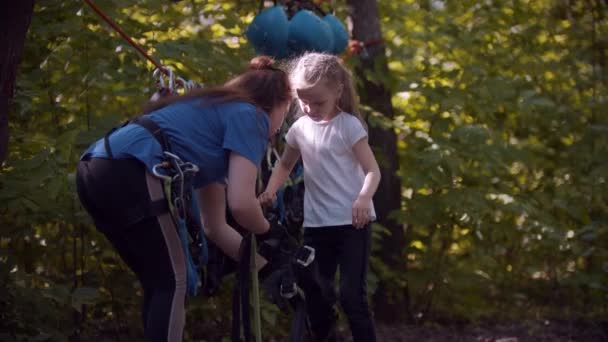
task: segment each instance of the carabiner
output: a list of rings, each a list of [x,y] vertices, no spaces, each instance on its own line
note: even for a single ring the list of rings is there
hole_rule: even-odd
[[[166,157],[170,157],[172,159],[177,161],[179,166],[180,165],[184,163],[183,162],[180,157],[170,152],[166,151],[163,152],[163,153]]]
[[[189,89],[201,88],[203,87],[199,84],[191,80],[187,81]]]
[[[184,90],[185,93],[190,91],[191,90],[190,83],[184,79],[180,77],[176,77],[177,83],[177,85],[181,85]]]
[[[172,93],[176,93],[175,75],[172,70],[171,67],[165,67],[169,74],[168,87],[171,91]]]
[[[158,79],[157,80],[159,85],[159,88],[165,88],[165,84],[164,77],[162,70],[158,68],[156,68],[153,72],[153,77]],[[159,74],[160,72],[160,76]]]
[[[152,171],[153,175],[157,177],[165,180],[169,182],[173,181],[172,180],[172,177],[165,175],[159,172],[158,170],[159,166],[160,168],[164,168],[164,167],[163,163],[157,163],[159,164],[155,164],[152,168]]]
[[[286,284],[282,283],[280,285],[279,292],[281,296],[282,297],[288,299],[293,298],[297,293],[298,295],[298,288],[294,280]]]
[[[303,245],[296,253],[297,254],[295,258],[296,262],[304,267],[308,266],[314,261],[315,257],[315,250],[314,248],[307,245]]]

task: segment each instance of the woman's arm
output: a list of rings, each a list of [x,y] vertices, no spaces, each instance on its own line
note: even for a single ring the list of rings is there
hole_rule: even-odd
[[[234,260],[238,260],[239,248],[241,243],[242,237],[234,228],[227,224],[226,219],[226,187],[221,184],[215,183],[206,186],[195,191],[201,215],[201,220],[206,236],[212,241],[227,255]],[[266,264],[265,259],[258,255],[256,262],[258,269]]]
[[[229,226],[226,221],[226,205],[225,186],[221,184],[215,183],[206,186],[195,191],[205,234],[213,242],[227,255],[236,261],[238,258],[238,251],[241,241],[241,236],[234,228]]]
[[[370,220],[372,198],[378,187],[381,177],[379,167],[372,151],[369,145],[367,137],[361,139],[353,145],[353,153],[360,164],[365,175],[364,182],[358,196],[353,205],[353,225],[357,228],[363,228]]]
[[[233,151],[230,155],[229,162],[227,188],[227,203],[232,215],[238,224],[250,231],[259,234],[266,232],[269,228],[269,223],[264,217],[260,204],[257,199],[255,191],[257,178],[257,167],[248,159]]]
[[[286,144],[285,145],[285,149],[277,165],[273,168],[271,176],[264,192],[259,197],[259,201],[264,205],[272,204],[276,199],[276,193],[280,187],[284,184],[296,163],[300,157],[300,151]]]

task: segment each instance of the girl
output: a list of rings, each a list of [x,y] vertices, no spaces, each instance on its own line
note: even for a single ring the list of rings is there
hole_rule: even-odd
[[[192,183],[206,231],[206,235],[229,256],[237,260],[241,237],[226,221],[226,201],[237,223],[255,233],[261,234],[269,231],[269,223],[264,217],[255,192],[257,169],[266,149],[267,141],[282,124],[291,98],[291,91],[287,73],[272,66],[274,60],[261,55],[250,62],[249,69],[221,87],[193,90],[186,95],[170,97],[153,103],[144,117],[158,126],[170,142],[171,152],[185,161],[199,166]],[[169,211],[155,212],[155,207],[166,202],[160,179],[152,175],[154,166],[163,159],[161,145],[147,129],[138,124],[131,123],[118,129],[92,145],[82,156],[77,172],[77,189],[82,204],[92,217],[97,229],[105,235],[141,282],[144,292],[142,316],[146,341],[181,341],[185,319],[184,305],[186,290],[186,256]]]
[[[316,341],[330,341],[336,338],[334,330],[335,320],[333,284],[338,265],[340,269],[340,303],[348,319],[354,341],[375,341],[375,330],[367,299],[366,285],[371,238],[370,222],[376,218],[372,200],[380,180],[379,168],[368,142],[366,129],[358,114],[357,99],[351,75],[337,56],[320,53],[307,53],[295,61],[291,76],[292,83],[303,115],[291,127],[285,137],[286,142],[283,154],[278,164],[274,169],[266,189],[259,197],[261,203],[266,205],[275,201],[277,191],[282,185],[301,155],[303,161],[305,190],[304,201],[304,243],[315,248],[323,285],[329,291],[315,291],[313,287],[305,288],[308,314]]]

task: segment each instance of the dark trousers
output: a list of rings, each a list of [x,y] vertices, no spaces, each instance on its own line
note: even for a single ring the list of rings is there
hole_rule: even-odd
[[[315,248],[315,259],[319,269],[321,287],[305,287],[308,316],[316,341],[336,341],[335,326],[337,315],[335,310],[336,296],[334,284],[335,276],[339,267],[339,298],[341,306],[348,320],[354,342],[371,342],[376,341],[375,329],[367,298],[367,283],[366,278],[368,270],[371,241],[371,229],[369,225],[362,229],[356,229],[351,225],[344,226],[306,228],[304,234],[304,243]]]
[[[98,230],[105,235],[125,262],[137,276],[142,286],[144,294],[142,309],[142,317],[146,341],[181,341],[185,319],[186,268],[184,255],[177,232],[168,212],[158,217],[144,215],[146,207],[158,196],[164,197],[160,181],[147,174],[144,165],[135,160],[112,160],[96,158],[79,162],[77,173],[77,190],[81,202],[92,218]]]

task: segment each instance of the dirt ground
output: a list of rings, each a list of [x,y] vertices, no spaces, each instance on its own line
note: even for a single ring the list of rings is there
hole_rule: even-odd
[[[599,341],[608,341],[608,322],[578,324],[574,322],[561,322],[544,321],[540,322],[522,322],[507,324],[476,326],[440,326],[436,325],[418,326],[405,325],[401,326],[395,326],[377,325],[378,341],[385,342],[424,341],[441,342],[447,341],[502,342],[533,342],[541,341],[545,342],[580,341],[590,342]],[[341,329],[342,341],[347,342],[352,341],[349,330]]]

